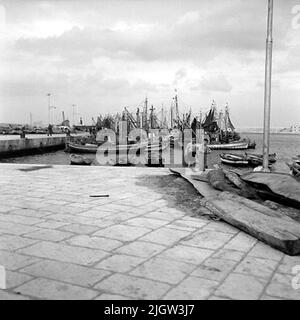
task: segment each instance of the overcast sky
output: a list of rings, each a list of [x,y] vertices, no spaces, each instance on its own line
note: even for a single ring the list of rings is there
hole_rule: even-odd
[[[37,1],[0,0],[0,122],[29,122],[29,112],[33,114],[33,121],[47,121],[47,93],[54,95],[51,102],[57,109],[53,111],[53,117],[58,117],[62,109],[72,120],[71,105],[76,104],[85,122],[101,113],[120,111],[126,105],[133,110],[147,95],[151,104],[159,110],[162,104],[168,109],[177,87],[181,111],[191,108],[194,113],[208,110],[213,98],[219,107],[229,103],[234,124],[238,127],[261,127],[263,119],[263,97],[267,0],[204,0],[190,1],[166,0],[78,1],[74,0],[52,1]],[[300,125],[300,19],[296,15],[300,0],[274,0],[274,47],[273,58],[272,127]]]

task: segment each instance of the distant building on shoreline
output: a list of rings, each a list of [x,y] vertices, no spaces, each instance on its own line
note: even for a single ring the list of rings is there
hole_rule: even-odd
[[[285,128],[272,128],[270,129],[270,133],[287,133],[300,134],[300,125],[292,125],[291,127]],[[263,128],[261,127],[247,127],[249,128],[243,127],[245,128],[237,128],[238,131],[242,133],[263,133]]]

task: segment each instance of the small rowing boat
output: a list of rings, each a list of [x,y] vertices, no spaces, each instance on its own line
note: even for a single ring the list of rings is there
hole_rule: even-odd
[[[292,158],[292,162],[290,163],[286,163],[290,169],[290,174],[294,176],[299,182],[300,180],[300,155],[296,157],[294,157]]]
[[[209,144],[208,147],[212,150],[241,150],[248,149],[249,143],[246,141],[237,142],[239,141],[235,142],[220,144]]]
[[[259,166],[263,164],[263,156],[259,154],[247,154],[249,153],[242,154],[238,154],[224,153],[220,155],[221,162],[225,164],[237,166],[250,166],[254,167]],[[270,165],[276,162],[276,153],[269,155],[269,165]]]
[[[72,152],[81,153],[97,153],[97,150],[100,148],[105,151],[108,152],[124,153],[128,153],[129,149],[132,152],[136,152],[139,150],[146,149],[147,145],[143,143],[137,144],[117,145],[113,144],[107,145],[103,145],[99,146],[94,144],[87,144],[83,145],[70,142],[69,143],[68,141],[67,146]]]
[[[248,166],[249,164],[249,162],[245,155],[238,155],[232,154],[224,153],[220,155],[221,162],[228,165],[239,166]]]

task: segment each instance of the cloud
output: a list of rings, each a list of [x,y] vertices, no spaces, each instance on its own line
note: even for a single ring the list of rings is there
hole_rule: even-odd
[[[180,82],[182,80],[187,76],[187,73],[185,69],[183,68],[180,69],[176,71],[173,83],[174,86],[177,86]]]
[[[204,15],[199,11],[190,11],[183,14],[171,24],[162,22],[158,23],[128,23],[121,21],[114,25],[106,27],[74,27],[57,36],[42,38],[23,38],[16,41],[15,50],[35,55],[59,55],[63,61],[70,61],[76,63],[90,64],[94,57],[105,56],[125,60],[133,60],[137,59],[143,61],[190,59],[196,62],[207,61],[227,50],[238,54],[263,50],[265,45],[265,15],[263,10],[260,15],[254,10],[247,10],[251,5],[245,3],[242,11],[240,5],[234,5],[220,9]]]
[[[7,110],[6,117],[16,117],[30,110],[38,110],[44,103],[45,93],[52,92],[58,105],[63,106],[74,103],[85,107],[84,112],[95,115],[99,112],[117,111],[124,105],[133,104],[140,100],[148,93],[159,106],[163,102],[167,104],[176,86],[183,100],[188,100],[188,104],[196,108],[200,102],[208,105],[211,97],[222,100],[227,99],[231,101],[244,100],[243,109],[252,108],[252,98],[259,102],[263,95],[263,88],[261,84],[264,78],[264,69],[267,1],[256,0],[250,1],[239,0],[159,1],[144,2],[140,1],[94,1],[82,2],[74,0],[66,1],[25,1],[7,1],[7,22],[10,32],[5,50],[0,50],[1,59],[0,78],[0,94],[1,104]],[[291,32],[291,3],[295,0],[276,1],[274,8],[274,84],[280,78],[280,89],[278,94],[286,97],[287,88],[298,81],[300,67],[298,42],[299,32]],[[238,112],[239,121],[245,116]],[[299,97],[295,93],[294,100],[299,101]],[[259,117],[252,112],[252,119]],[[10,116],[9,110],[15,110]]]
[[[212,92],[229,92],[232,90],[232,86],[224,75],[212,75],[214,76],[210,76],[204,77],[195,85],[191,87],[191,90],[200,90]]]

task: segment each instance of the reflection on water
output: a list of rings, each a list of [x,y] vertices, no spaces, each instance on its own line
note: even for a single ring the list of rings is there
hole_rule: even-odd
[[[288,171],[288,169],[284,162],[290,161],[293,156],[300,154],[300,135],[276,134],[272,134],[270,141],[270,153],[277,153],[277,158],[276,169],[282,171]],[[67,165],[71,164],[70,163],[69,153],[65,153],[62,149],[58,151],[41,154],[11,158],[0,159],[0,162],[13,163],[42,164]],[[242,134],[242,137],[248,137],[252,140],[256,141],[257,145],[255,150],[249,150],[246,152],[253,153],[262,153],[262,134],[256,134],[250,133],[248,134]],[[216,163],[220,163],[219,154],[225,152],[240,153],[245,151],[221,151],[213,150],[209,155],[208,161],[209,167]],[[96,155],[92,154],[81,154],[90,159],[94,159]]]

